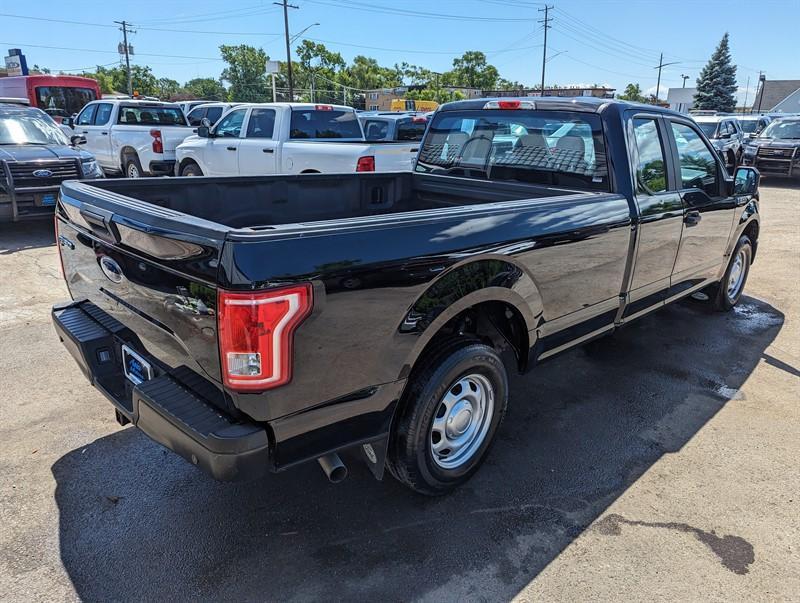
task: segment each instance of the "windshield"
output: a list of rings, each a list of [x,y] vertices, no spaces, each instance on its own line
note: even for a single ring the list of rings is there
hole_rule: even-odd
[[[184,114],[179,107],[159,106],[121,106],[119,114],[118,123],[122,124],[145,125],[172,125],[183,126],[187,125],[186,118]]]
[[[709,138],[713,138],[715,133],[717,129],[717,122],[697,122],[699,126],[705,135]]]
[[[793,120],[791,121],[784,121],[780,120],[771,123],[758,137],[785,139],[800,139],[800,121]]]
[[[66,136],[52,120],[38,112],[12,115],[0,115],[0,145],[16,145],[20,144],[43,145],[68,145],[69,141]]]
[[[419,153],[416,171],[498,180],[505,180],[576,187],[593,190],[609,191],[609,178],[600,119],[597,115],[573,112],[500,110],[443,111],[434,117]]]
[[[316,139],[323,138],[350,139],[363,140],[363,134],[355,111],[339,109],[297,109],[291,111],[290,139]]]
[[[36,101],[37,107],[48,113],[52,117],[68,117],[77,113],[89,102],[96,100],[96,94],[94,90],[87,88],[81,88],[57,86],[35,87]]]
[[[748,134],[752,133],[756,133],[758,129],[758,120],[740,120],[739,123],[744,133]]]

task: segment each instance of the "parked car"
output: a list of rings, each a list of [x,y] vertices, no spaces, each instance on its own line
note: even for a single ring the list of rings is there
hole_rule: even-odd
[[[52,215],[61,182],[67,179],[102,177],[102,172],[92,155],[76,146],[84,141],[78,136],[70,140],[62,133],[55,121],[42,110],[24,105],[0,102],[0,222],[16,221],[21,219]]]
[[[744,149],[743,164],[756,167],[762,174],[771,176],[800,177],[800,117],[784,117],[771,122],[758,136],[748,141]]]
[[[369,141],[421,141],[423,137],[428,120],[424,115],[411,112],[362,112],[358,116],[364,131],[365,139]]]
[[[86,149],[94,154],[103,170],[109,174],[123,174],[131,179],[145,176],[172,175],[175,164],[175,147],[192,133],[185,116],[177,104],[126,99],[112,99],[92,102],[86,105],[76,118],[65,118],[65,125],[86,138]]]
[[[133,423],[146,434],[221,480],[247,479],[316,459],[333,482],[347,475],[338,451],[356,449],[378,479],[387,468],[400,482],[424,494],[443,494],[464,483],[484,460],[506,410],[510,371],[535,369],[541,360],[612,331],[673,301],[703,290],[716,310],[731,310],[740,300],[759,242],[758,172],[741,166],[731,178],[700,128],[689,117],[661,108],[600,99],[542,99],[463,100],[442,106],[427,129],[414,172],[334,174],[162,180],[157,183],[122,180],[64,183],[55,224],[67,283],[73,300],[53,308],[55,328],[69,353],[112,404],[120,424]],[[551,146],[547,137],[569,123],[574,125]]]
[[[750,138],[754,138],[774,119],[766,115],[741,115],[736,118],[745,137],[745,141]]]
[[[187,115],[187,120],[190,126],[196,127],[203,124],[203,118],[208,120],[208,125],[213,126],[225,112],[226,112],[240,103],[234,103],[212,102],[198,105],[189,111]]]
[[[745,137],[737,117],[730,115],[694,115],[695,120],[720,154],[729,172],[732,172],[741,161]]]
[[[418,142],[366,142],[355,109],[345,106],[298,103],[240,104],[225,114],[212,128],[198,127],[196,136],[188,137],[177,149],[177,175],[187,176],[262,175],[281,173],[329,173],[363,171],[397,171],[410,170],[419,147]]]

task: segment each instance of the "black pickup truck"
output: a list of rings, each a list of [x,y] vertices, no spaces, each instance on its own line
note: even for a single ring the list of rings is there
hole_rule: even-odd
[[[54,307],[52,315],[59,338],[93,384],[112,402],[120,424],[133,423],[149,436],[221,480],[249,479],[316,458],[333,482],[347,475],[338,452],[354,448],[380,479],[386,466],[394,477],[423,494],[443,494],[469,479],[485,457],[507,407],[509,370],[526,371],[563,350],[606,334],[670,302],[704,289],[716,309],[729,310],[739,301],[759,240],[758,171],[746,166],[730,178],[716,152],[692,119],[661,108],[603,100],[534,99],[465,100],[440,107],[426,131],[414,172],[73,182],[63,184],[57,207],[57,235],[65,277],[73,300]]]

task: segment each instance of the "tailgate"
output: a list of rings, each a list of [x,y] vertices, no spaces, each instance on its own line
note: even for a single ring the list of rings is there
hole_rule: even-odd
[[[175,158],[175,151],[177,146],[183,142],[186,138],[194,133],[193,128],[190,127],[172,126],[157,127],[162,133],[162,138],[165,158]]]
[[[410,143],[398,142],[374,143],[368,153],[373,154],[375,158],[375,170],[379,172],[386,172],[409,171],[413,170],[414,160],[416,159],[421,143],[415,142]]]
[[[216,322],[216,277],[224,236],[222,226],[82,183],[68,181],[62,187],[56,213],[56,234],[67,284],[73,300],[86,300],[129,329],[128,343],[136,352],[154,358],[162,370],[201,378],[212,386],[210,400],[224,409],[228,407],[221,389]]]

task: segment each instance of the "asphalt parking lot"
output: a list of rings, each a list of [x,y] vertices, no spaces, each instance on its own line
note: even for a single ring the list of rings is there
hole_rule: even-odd
[[[467,486],[448,498],[428,499],[414,495],[390,479],[377,483],[362,464],[351,462],[351,478],[331,486],[315,464],[241,486],[216,483],[133,428],[120,428],[106,399],[90,387],[73,361],[62,349],[50,323],[50,304],[66,299],[50,222],[0,227],[0,595],[4,601],[117,600],[554,600],[797,600],[800,595],[800,485],[800,185],[766,181],[762,187],[763,226],[759,252],[741,305],[731,314],[712,314],[699,302],[682,302],[644,319],[607,340],[568,353],[513,381],[509,412],[489,461]]]

